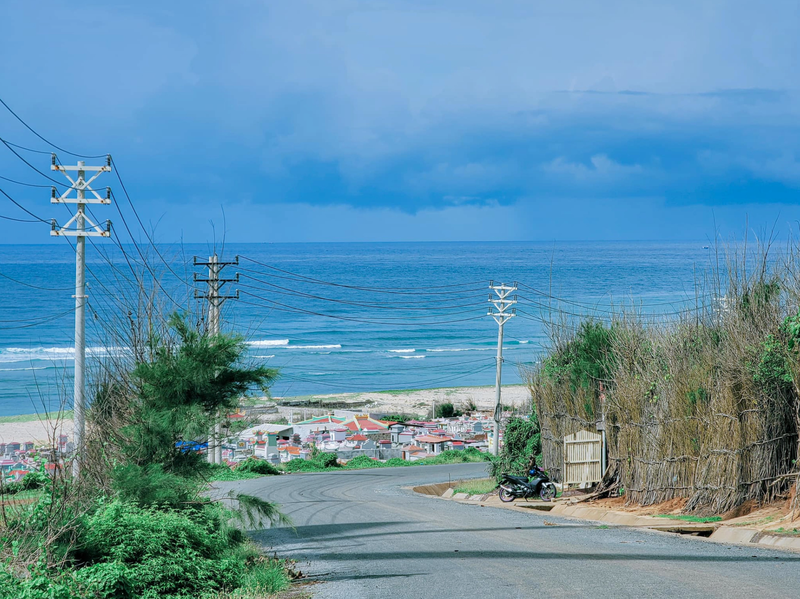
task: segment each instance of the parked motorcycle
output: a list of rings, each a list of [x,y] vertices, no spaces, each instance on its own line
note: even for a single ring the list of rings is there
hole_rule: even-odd
[[[555,484],[551,482],[548,473],[535,465],[530,471],[530,478],[507,474],[503,474],[499,486],[499,497],[502,502],[512,502],[517,498],[522,498],[526,499],[538,497],[544,501],[550,501],[556,496],[557,492]]]

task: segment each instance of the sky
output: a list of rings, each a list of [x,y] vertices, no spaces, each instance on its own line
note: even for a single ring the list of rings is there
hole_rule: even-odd
[[[638,240],[702,240],[749,231],[762,235],[800,230],[800,5],[794,1],[637,1],[311,0],[73,1],[5,2],[0,27],[0,97],[47,140],[75,153],[111,155],[144,225],[159,241],[205,242],[222,237],[235,242],[343,241]],[[68,219],[64,206],[50,206],[49,189],[22,186],[0,179],[0,188],[42,218]],[[0,241],[7,243],[47,242],[49,226],[0,220]],[[51,149],[0,107],[0,138],[37,150]],[[0,144],[0,175],[27,183],[51,183]],[[97,183],[111,186],[127,221],[136,222],[114,174],[104,174]],[[18,150],[34,166],[49,176],[50,156]],[[110,218],[122,237],[117,207],[95,207],[98,218]],[[10,201],[0,196],[0,215],[26,218]],[[61,163],[78,160],[58,151]]]

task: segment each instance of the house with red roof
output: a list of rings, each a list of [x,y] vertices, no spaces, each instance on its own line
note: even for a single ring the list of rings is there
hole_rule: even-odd
[[[357,415],[342,423],[342,426],[353,432],[366,434],[383,433],[388,432],[389,426],[387,422],[381,421],[373,418],[368,415]]]
[[[336,417],[331,414],[323,415],[298,422],[292,424],[294,432],[300,435],[303,439],[311,434],[315,434],[319,432],[330,431],[341,427],[345,419]]]

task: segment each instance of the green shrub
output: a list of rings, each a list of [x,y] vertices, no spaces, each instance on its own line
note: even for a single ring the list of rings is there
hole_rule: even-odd
[[[272,464],[266,460],[253,457],[250,457],[234,467],[236,472],[251,473],[262,475],[275,475],[280,474],[280,471]]]
[[[262,562],[257,562],[244,574],[242,583],[241,592],[264,593],[275,593],[283,590],[289,586],[290,580],[285,568],[283,562],[276,560],[265,560]]]
[[[361,455],[363,456],[358,456],[348,461],[344,468],[351,469],[355,469],[376,468],[384,466],[384,464],[365,455]]]
[[[461,411],[455,408],[452,403],[446,402],[447,403],[437,404],[435,411],[435,418],[448,418],[457,417],[461,415]]]
[[[296,458],[291,460],[283,465],[284,470],[291,472],[311,472],[339,468],[336,453],[320,453],[313,458],[305,460],[301,458]]]
[[[94,568],[84,577],[108,588],[125,588],[129,582],[134,597],[145,599],[194,599],[208,594],[237,588],[243,580],[246,565],[237,557],[235,549],[244,542],[243,533],[227,524],[231,513],[216,504],[205,504],[197,509],[180,511],[138,507],[132,504],[115,501],[103,506],[85,520],[75,559]]]
[[[120,498],[125,501],[132,501],[141,506],[155,505],[179,508],[193,501],[205,483],[201,478],[189,477],[166,471],[161,464],[150,464],[143,466],[135,464],[118,465],[114,470],[113,475],[114,485]]]
[[[75,579],[79,587],[94,599],[126,599],[133,598],[134,586],[131,580],[131,571],[125,564],[117,562],[105,562],[95,564],[78,569],[75,574]]]
[[[44,487],[50,480],[49,476],[42,470],[29,471],[21,480],[3,485],[3,495],[13,495],[25,490],[35,490]]]
[[[391,458],[384,463],[384,466],[389,467],[400,467],[407,466],[412,463],[401,458]]]
[[[533,412],[529,419],[515,418],[510,419],[506,427],[504,435],[504,444],[499,456],[492,460],[491,474],[499,480],[501,474],[527,475],[529,466],[535,463],[539,463],[541,459],[541,435],[538,420]]]

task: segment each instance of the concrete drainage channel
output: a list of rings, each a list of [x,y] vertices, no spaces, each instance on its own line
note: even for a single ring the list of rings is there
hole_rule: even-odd
[[[504,503],[494,494],[474,495],[470,496],[465,493],[454,493],[453,489],[464,481],[451,481],[453,482],[418,486],[411,489],[416,493],[445,500],[452,500],[489,507],[526,511],[537,510],[564,517],[595,521],[615,526],[624,526],[648,529],[653,531],[671,533],[704,538],[716,542],[744,545],[757,545],[761,547],[794,551],[800,551],[800,537],[775,534],[752,528],[726,525],[720,522],[712,523],[698,523],[669,521],[651,516],[638,516],[633,514],[561,501],[551,502],[536,501]]]

